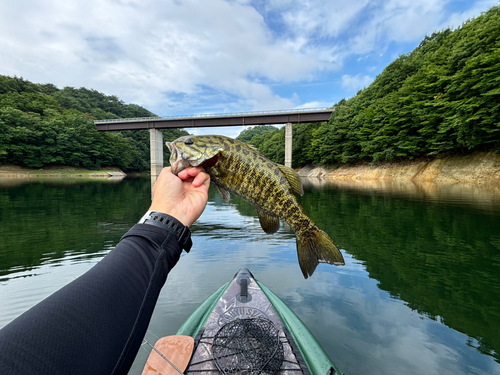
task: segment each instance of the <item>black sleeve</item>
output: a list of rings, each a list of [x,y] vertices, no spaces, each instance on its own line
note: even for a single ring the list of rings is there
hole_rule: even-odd
[[[86,273],[45,299],[0,330],[0,374],[127,374],[142,342],[160,291],[170,270],[177,262],[181,253],[176,237],[164,229],[146,224],[137,224],[127,233],[110,253]]]

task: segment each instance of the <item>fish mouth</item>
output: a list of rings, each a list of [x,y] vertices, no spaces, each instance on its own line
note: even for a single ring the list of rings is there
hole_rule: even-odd
[[[172,173],[177,176],[179,172],[185,169],[190,166],[190,162],[182,158],[182,152],[176,147],[174,142],[166,142],[166,144],[170,151],[171,155],[169,161],[170,161],[171,169]]]

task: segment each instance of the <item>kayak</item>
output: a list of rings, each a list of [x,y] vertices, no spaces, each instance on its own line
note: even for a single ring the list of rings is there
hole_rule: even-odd
[[[265,286],[254,278],[248,269],[243,268],[238,271],[233,280],[225,284],[211,296],[187,319],[174,336],[165,337],[164,347],[159,346],[161,338],[156,344],[145,367],[143,374],[205,374],[301,374],[324,375],[341,373],[309,330],[290,308]],[[159,361],[158,365],[153,364],[154,360]]]

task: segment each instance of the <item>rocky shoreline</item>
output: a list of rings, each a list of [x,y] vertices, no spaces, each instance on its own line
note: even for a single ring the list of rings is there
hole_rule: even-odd
[[[341,166],[335,169],[328,169],[321,166],[306,166],[298,172],[300,177],[312,177],[329,180],[360,181],[376,180],[391,181],[402,181],[448,183],[486,184],[500,185],[500,155],[495,153],[476,153],[471,155],[447,157],[430,161],[407,161],[403,163],[386,163],[378,165]]]
[[[52,167],[41,169],[33,169],[10,165],[0,166],[0,179],[18,179],[41,178],[106,178],[106,179],[110,178],[117,179],[124,178],[127,174],[117,168],[112,168],[96,171],[89,170],[63,166],[59,167]]]
[[[335,169],[309,165],[298,171],[299,176],[332,181],[359,182],[363,181],[422,182],[445,183],[450,184],[461,183],[500,186],[500,154],[491,153],[477,153],[465,156],[456,156],[426,161],[407,161],[399,163],[385,163],[377,165],[367,165],[341,166]],[[97,171],[93,171],[64,166],[39,169],[33,169],[10,165],[2,165],[0,169],[0,178],[6,179],[19,178],[108,178],[119,179],[128,175],[117,168],[108,168]]]

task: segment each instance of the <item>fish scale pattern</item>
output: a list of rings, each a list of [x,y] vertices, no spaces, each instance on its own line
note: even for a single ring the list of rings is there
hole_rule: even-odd
[[[203,165],[210,176],[212,182],[216,184],[223,198],[228,202],[230,193],[237,195],[250,203],[256,208],[262,228],[267,233],[275,233],[279,228],[279,217],[288,223],[296,233],[299,263],[305,279],[311,275],[320,262],[339,265],[344,264],[343,256],[331,239],[312,222],[297,200],[295,193],[303,193],[302,185],[296,172],[289,168],[275,163],[265,157],[252,147],[246,144],[227,137],[216,135],[207,136],[184,136],[167,145],[171,152],[171,159],[172,171],[176,173],[190,165],[194,166]]]

